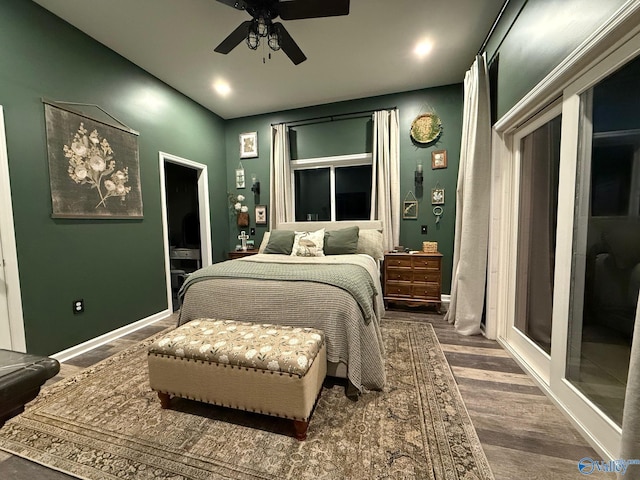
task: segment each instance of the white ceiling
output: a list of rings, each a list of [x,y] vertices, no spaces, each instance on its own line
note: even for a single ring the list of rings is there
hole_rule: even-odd
[[[462,82],[468,69],[505,0],[352,0],[349,16],[287,21],[282,22],[308,59],[296,67],[281,50],[262,63],[269,51],[267,47],[252,52],[243,42],[227,55],[215,53],[214,48],[243,21],[250,19],[248,14],[214,0],[33,0],[129,60],[225,119]],[[433,45],[432,52],[420,60],[412,51],[420,39],[429,39]],[[229,83],[233,91],[225,98],[219,96],[211,86],[219,79]]]

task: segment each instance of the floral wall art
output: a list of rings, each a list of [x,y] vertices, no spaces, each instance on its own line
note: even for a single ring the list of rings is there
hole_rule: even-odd
[[[45,103],[46,130],[53,214],[53,218],[109,218],[113,219],[142,218],[143,212],[140,182],[137,134],[90,118],[50,104]]]

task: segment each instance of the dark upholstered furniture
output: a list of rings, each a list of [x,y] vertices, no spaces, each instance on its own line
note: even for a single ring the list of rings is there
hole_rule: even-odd
[[[42,385],[50,378],[56,375],[60,369],[59,361],[51,358],[0,349],[0,428],[6,420],[24,411],[24,405],[34,399],[38,394]]]

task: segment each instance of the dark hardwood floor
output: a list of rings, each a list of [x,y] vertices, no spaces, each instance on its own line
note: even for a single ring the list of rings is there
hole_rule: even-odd
[[[566,418],[496,342],[480,336],[466,337],[457,334],[452,326],[445,322],[442,315],[427,313],[421,310],[399,310],[388,310],[385,318],[400,319],[431,323],[434,327],[457,382],[495,476],[496,480],[526,479],[531,480],[571,480],[583,477],[577,469],[578,461],[585,457],[600,459],[596,453],[572,426]],[[175,324],[175,315],[64,363],[59,375],[49,381],[54,382],[71,375],[141,340]],[[0,451],[0,479],[23,480],[57,480],[74,478],[4,452]],[[615,479],[615,474],[594,474],[587,476],[591,479]]]

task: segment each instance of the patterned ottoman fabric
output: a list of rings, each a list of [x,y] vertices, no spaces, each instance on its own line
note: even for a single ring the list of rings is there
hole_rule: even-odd
[[[324,336],[322,331],[310,328],[298,328],[289,326],[209,319],[195,319],[181,326],[154,342],[149,349],[149,353],[173,356],[224,364],[288,373],[302,377],[306,374],[324,343]]]

